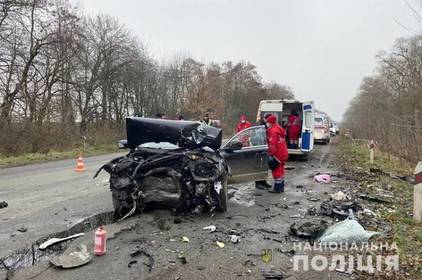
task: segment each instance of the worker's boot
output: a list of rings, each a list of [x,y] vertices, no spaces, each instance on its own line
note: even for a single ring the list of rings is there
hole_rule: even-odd
[[[274,189],[267,190],[270,192],[273,193],[280,193],[284,192],[284,180],[280,181],[279,182],[278,180],[274,182]]]

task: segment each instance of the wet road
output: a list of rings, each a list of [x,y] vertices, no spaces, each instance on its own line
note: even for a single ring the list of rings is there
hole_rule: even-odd
[[[262,279],[262,271],[272,268],[283,271],[292,276],[288,279],[341,279],[349,277],[335,272],[302,272],[292,271],[292,257],[287,254],[293,244],[288,235],[290,225],[294,222],[302,222],[316,218],[305,214],[310,207],[319,207],[320,201],[311,201],[307,198],[327,199],[330,193],[336,192],[341,182],[326,185],[313,182],[312,178],[315,173],[335,169],[331,165],[334,145],[318,145],[308,161],[292,160],[287,163],[292,169],[286,171],[286,192],[282,194],[271,194],[264,190],[256,190],[252,183],[231,186],[232,198],[230,199],[227,212],[213,215],[179,215],[180,223],[174,223],[175,217],[171,211],[163,210],[154,210],[132,218],[121,224],[122,230],[116,237],[108,241],[108,251],[105,256],[95,257],[90,264],[76,269],[64,270],[48,266],[48,263],[39,263],[37,266],[19,271],[15,274],[14,279],[211,279]],[[106,208],[110,198],[108,191],[100,192],[91,192],[84,193],[93,199],[91,204],[84,205],[89,209],[94,208],[99,211]],[[130,253],[139,248],[153,255],[154,262],[153,269],[149,273],[148,268],[149,259],[144,256],[131,257]],[[261,258],[261,249],[273,249],[273,261],[265,264]],[[90,248],[92,244],[92,231],[74,242],[83,243]],[[241,235],[241,241],[237,244],[230,243],[230,237],[233,233]],[[203,226],[215,225],[218,231],[211,233],[203,230]],[[225,242],[225,248],[217,248],[216,241]],[[80,198],[66,201],[71,209],[73,201],[84,200]],[[180,242],[183,235],[190,239],[189,243]],[[186,264],[180,261],[181,256],[186,258]],[[133,262],[133,266],[129,269],[128,262]],[[91,191],[94,189],[95,184],[91,182]],[[296,188],[300,184],[305,188]],[[126,226],[133,222],[135,226]],[[62,214],[66,217],[67,210]],[[103,186],[97,186],[100,190]]]
[[[0,258],[9,254],[15,250],[30,244],[48,234],[65,229],[88,216],[113,209],[108,188],[108,174],[104,172],[95,180],[91,179],[98,168],[109,160],[122,154],[110,154],[100,156],[90,157],[85,159],[86,172],[82,173],[75,172],[76,160],[65,160],[4,169],[0,169],[0,201],[5,200],[9,204],[7,208],[0,209]],[[17,230],[23,228],[27,230],[24,233]]]

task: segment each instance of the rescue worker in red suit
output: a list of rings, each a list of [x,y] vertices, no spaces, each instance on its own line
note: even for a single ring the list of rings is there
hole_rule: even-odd
[[[236,131],[237,133],[244,130],[245,129],[251,127],[250,121],[249,123],[247,120],[246,115],[241,115],[240,120],[236,128]],[[242,144],[243,147],[247,147],[250,146],[249,139],[249,135],[246,133],[245,133],[239,137],[241,138],[239,139]]]
[[[251,127],[251,124],[248,120],[247,122],[247,118],[246,115],[241,115],[240,117],[240,121],[237,126],[236,128],[236,132],[239,132],[247,128]]]
[[[298,148],[299,136],[300,138],[301,130],[301,121],[297,110],[292,110],[290,116],[288,117],[287,132],[288,137],[289,141],[289,148],[293,148],[294,149]]]
[[[277,193],[284,192],[284,169],[285,163],[288,158],[288,151],[285,139],[286,134],[284,129],[279,125],[277,123],[276,115],[272,115],[267,118],[267,138],[268,146],[269,166],[272,171],[272,175],[274,180],[274,189],[268,191]]]

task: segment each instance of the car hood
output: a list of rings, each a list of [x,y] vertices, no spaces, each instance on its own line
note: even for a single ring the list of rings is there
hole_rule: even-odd
[[[145,143],[156,142],[168,142],[176,145],[182,148],[198,148],[207,146],[215,150],[221,147],[222,139],[222,129],[205,125],[199,122],[189,121],[182,121],[159,119],[132,117],[126,117],[126,124],[128,147],[134,149],[140,145]]]

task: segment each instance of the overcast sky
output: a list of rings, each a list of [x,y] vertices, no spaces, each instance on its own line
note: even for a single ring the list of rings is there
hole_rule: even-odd
[[[331,115],[335,120],[340,120],[350,101],[356,93],[363,77],[372,73],[376,65],[375,56],[379,50],[390,50],[396,38],[413,35],[403,26],[416,30],[420,29],[412,13],[405,0],[160,0],[79,0],[83,9],[89,14],[108,14],[117,18],[149,45],[150,52],[158,58],[181,52],[186,53],[203,62],[216,62],[245,60],[254,64],[265,81],[274,81],[291,87],[297,98],[301,100],[314,100],[317,107]],[[410,5],[416,9],[421,10],[420,0],[407,0]]]

